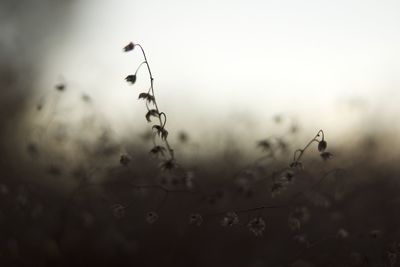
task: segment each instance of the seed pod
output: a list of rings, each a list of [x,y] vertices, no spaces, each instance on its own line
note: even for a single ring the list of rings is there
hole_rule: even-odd
[[[134,84],[136,81],[136,75],[128,75],[125,79],[126,81],[132,84]]]
[[[128,52],[134,49],[134,45],[131,41],[129,44],[124,47],[124,52]]]

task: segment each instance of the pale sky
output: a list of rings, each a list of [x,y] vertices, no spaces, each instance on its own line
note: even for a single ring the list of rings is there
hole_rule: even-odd
[[[354,128],[378,121],[383,123],[380,114],[390,123],[397,121],[400,79],[400,2],[391,0],[379,1],[328,1],[314,0],[298,1],[290,0],[268,1],[191,1],[187,0],[105,1],[77,1],[75,8],[75,18],[71,21],[67,34],[63,32],[52,40],[55,44],[46,57],[41,85],[52,84],[61,73],[75,90],[87,92],[93,97],[102,113],[113,122],[116,129],[135,128],[131,125],[145,114],[143,103],[137,101],[137,95],[147,88],[147,75],[145,71],[139,73],[137,85],[129,86],[123,79],[134,71],[142,59],[139,51],[124,54],[121,48],[131,41],[141,43],[146,51],[155,79],[156,96],[160,106],[169,116],[170,128],[192,130],[200,123],[210,131],[218,131],[218,125],[234,123],[236,117],[246,118],[243,131],[249,126],[253,127],[255,135],[269,131],[267,122],[276,114],[287,114],[295,118],[307,129],[313,131],[322,128],[336,135],[352,132]],[[350,103],[356,103],[355,107],[350,107]]]

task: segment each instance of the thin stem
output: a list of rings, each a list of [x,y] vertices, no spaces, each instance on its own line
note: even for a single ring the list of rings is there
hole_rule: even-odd
[[[164,128],[167,122],[167,117],[165,113],[163,112],[162,111],[159,115],[160,117],[163,116],[164,120],[163,125],[162,123],[161,127]]]
[[[135,72],[135,76],[139,70],[140,69],[142,65],[147,63],[148,62],[144,61],[141,63],[140,64],[137,68]]]
[[[320,137],[320,134],[322,134],[322,140],[324,140],[324,134],[323,130],[319,130],[315,137],[311,140],[309,142],[303,149],[298,149],[294,152],[293,161],[294,162],[298,162],[301,158],[310,145],[314,142],[319,142],[318,137]],[[296,156],[299,151],[299,154],[296,159]]]
[[[138,46],[141,50],[145,61],[143,62],[142,63],[142,64],[146,64],[148,70],[150,81],[150,88],[152,95],[154,98],[153,102],[158,114],[160,114],[160,113],[156,100],[154,91],[154,87],[153,82],[154,84],[154,78],[153,78],[149,63],[148,62],[145,52],[143,48],[140,44],[135,44],[135,46]],[[173,150],[170,145],[167,139],[164,139],[164,142],[167,148],[171,160],[174,160],[174,154]],[[159,121],[161,126],[164,128],[165,124],[163,126],[163,123],[161,117],[162,116],[158,116]],[[165,121],[166,123],[166,118]]]

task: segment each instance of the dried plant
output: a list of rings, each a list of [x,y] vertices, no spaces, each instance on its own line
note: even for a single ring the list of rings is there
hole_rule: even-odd
[[[159,124],[155,124],[151,127],[154,133],[153,137],[158,136],[164,144],[165,146],[160,145],[156,143],[155,139],[153,138],[154,147],[150,151],[150,153],[164,157],[164,160],[160,167],[165,170],[169,170],[174,169],[177,165],[175,158],[174,151],[171,147],[168,141],[168,132],[166,128],[167,120],[167,115],[163,112],[161,112],[157,103],[155,94],[154,85],[154,79],[151,70],[150,65],[147,59],[145,52],[143,48],[140,44],[130,42],[130,43],[123,48],[125,52],[133,51],[135,47],[139,48],[142,54],[144,61],[140,63],[136,70],[134,74],[130,74],[124,79],[131,84],[135,84],[137,78],[137,74],[140,69],[143,65],[146,65],[149,77],[149,81],[150,85],[148,90],[139,94],[138,99],[142,99],[145,101],[147,112],[145,116],[148,123],[152,122],[152,117],[157,118]],[[167,150],[167,154],[163,153]]]

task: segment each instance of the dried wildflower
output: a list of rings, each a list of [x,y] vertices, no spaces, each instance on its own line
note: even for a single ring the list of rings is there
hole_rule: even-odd
[[[295,217],[291,216],[289,216],[288,223],[288,225],[291,231],[296,231],[300,230],[301,226],[301,223],[299,219]]]
[[[318,151],[320,152],[324,152],[327,147],[327,142],[324,140],[323,140],[319,142],[318,145]]]
[[[326,161],[332,158],[333,156],[333,154],[329,152],[322,152],[320,155],[324,161]]]
[[[239,223],[239,219],[238,215],[234,212],[227,212],[221,221],[221,225],[225,227],[226,226],[231,226],[235,225]]]
[[[278,181],[276,181],[272,184],[271,191],[271,196],[274,197],[277,195],[281,193],[281,192],[284,187],[282,183]]]
[[[133,50],[135,46],[131,41],[129,44],[124,47],[124,52],[128,52]]]
[[[166,140],[168,136],[168,131],[159,125],[155,125],[151,128],[154,129],[155,129],[157,133],[157,135],[161,137],[161,139]]]
[[[284,177],[288,182],[292,182],[294,177],[294,172],[290,170],[289,170],[285,172]]]
[[[155,117],[159,117],[159,112],[155,109],[151,109],[150,111],[149,109],[145,116],[147,121],[150,122],[151,122],[151,118],[152,116]]]
[[[126,81],[132,84],[134,84],[136,81],[136,75],[128,75],[125,79]]]
[[[193,225],[200,226],[202,224],[203,220],[202,216],[200,214],[196,213],[197,214],[191,214],[189,219],[189,223]]]
[[[247,226],[248,226],[249,230],[256,236],[261,236],[265,230],[266,226],[266,224],[264,220],[260,217],[256,217],[249,222]]]
[[[64,83],[60,83],[56,85],[55,88],[57,90],[61,92],[65,90],[66,87]]]
[[[341,228],[340,228],[337,233],[337,237],[341,239],[346,239],[349,235],[349,234],[345,229]]]
[[[140,93],[138,99],[143,99],[147,101],[149,103],[154,103],[155,101],[154,95],[153,97],[151,94],[147,93]]]
[[[173,159],[168,159],[170,160],[166,160],[161,163],[161,169],[166,170],[172,170],[176,168],[177,166],[177,165]]]
[[[121,155],[120,160],[120,164],[125,166],[129,164],[131,160],[131,159],[128,155],[124,154],[125,155]]]
[[[148,72],[150,80],[150,87],[147,93],[142,93],[139,95],[139,99],[145,99],[146,101],[147,114],[145,116],[147,121],[150,122],[152,117],[157,117],[159,120],[159,125],[155,125],[152,127],[152,131],[155,130],[157,134],[162,140],[165,144],[165,147],[168,152],[168,157],[171,162],[166,162],[162,163],[163,168],[169,169],[177,164],[170,164],[175,158],[173,149],[171,148],[167,139],[168,135],[168,132],[165,127],[167,121],[167,117],[164,112],[160,112],[156,103],[155,94],[153,84],[154,79],[152,75],[151,69],[144,50],[139,44],[135,44],[131,43],[124,47],[124,51],[127,52],[133,50],[135,46],[139,46],[142,53],[144,59],[137,68],[135,74],[126,76],[126,80],[132,84],[136,83],[136,75],[141,66],[146,65]],[[154,103],[154,108],[152,109],[149,108],[148,103]],[[163,151],[161,150],[155,150],[156,153]]]
[[[159,217],[157,213],[155,212],[148,212],[146,216],[146,221],[150,224],[152,224],[156,222],[157,221]]]
[[[261,140],[257,142],[257,146],[261,148],[262,150],[266,151],[270,151],[272,147],[272,146],[269,140],[265,139],[263,140]]]
[[[113,216],[118,219],[121,219],[125,217],[126,208],[120,204],[116,204],[112,206],[112,208]]]
[[[153,147],[150,151],[151,154],[155,155],[159,155],[164,156],[164,152],[167,150],[162,146],[157,145]]]

